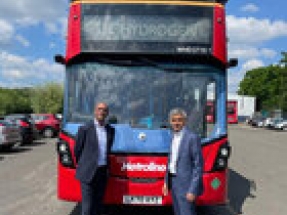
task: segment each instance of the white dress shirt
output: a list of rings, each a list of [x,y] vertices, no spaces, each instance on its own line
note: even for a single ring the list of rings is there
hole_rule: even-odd
[[[96,119],[94,121],[96,129],[98,140],[99,147],[98,158],[98,166],[103,166],[107,165],[107,132],[105,126],[101,126]]]
[[[183,135],[184,132],[182,131],[185,129],[182,129],[182,130],[178,132],[174,132],[173,135],[171,150],[170,159],[169,168],[169,172],[172,174],[176,174],[176,170],[178,155],[180,145]]]

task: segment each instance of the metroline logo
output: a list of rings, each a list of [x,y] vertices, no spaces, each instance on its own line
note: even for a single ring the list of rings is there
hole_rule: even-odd
[[[121,169],[121,171],[142,171],[146,172],[151,171],[165,172],[166,170],[166,165],[159,165],[152,162],[148,164],[137,163],[133,163],[127,162],[129,163],[123,163]]]

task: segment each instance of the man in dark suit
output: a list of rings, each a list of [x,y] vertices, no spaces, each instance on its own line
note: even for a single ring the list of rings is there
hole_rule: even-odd
[[[173,137],[168,162],[166,180],[163,189],[163,194],[168,195],[168,189],[171,188],[174,211],[176,215],[196,215],[195,204],[196,197],[202,194],[203,190],[202,173],[203,175],[203,161],[201,149],[200,138],[185,127],[187,116],[186,112],[182,109],[176,108],[171,111],[169,118],[173,133]]]
[[[103,103],[99,103],[95,106],[94,113],[95,119],[80,127],[77,134],[75,147],[74,149],[74,153],[77,164],[76,173],[76,178],[81,182],[82,204],[82,215],[99,215],[101,212],[103,199],[107,182],[108,164],[108,154],[110,153],[114,137],[114,128],[104,122],[108,114],[109,110],[107,104]]]

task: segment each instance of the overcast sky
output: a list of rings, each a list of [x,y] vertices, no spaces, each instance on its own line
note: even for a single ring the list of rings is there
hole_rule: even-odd
[[[66,22],[68,4],[68,0],[18,0],[14,1],[8,0],[0,0],[0,87],[14,87],[29,86],[44,83],[48,81],[53,81],[62,82],[64,75],[64,68],[60,65],[53,63],[53,56],[57,53],[64,54]],[[230,0],[227,6],[227,15],[229,46],[229,57],[237,57],[240,63],[238,67],[229,71],[229,75],[228,82],[230,91],[235,92],[246,71],[258,67],[276,63],[280,60],[280,56],[281,51],[287,51],[287,15],[286,10],[287,4],[286,0],[279,0],[275,1],[267,0],[255,0],[251,1],[241,0]]]

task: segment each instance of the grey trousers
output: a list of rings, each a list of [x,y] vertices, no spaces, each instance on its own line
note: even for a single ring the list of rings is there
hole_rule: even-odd
[[[197,215],[195,205],[196,204],[188,202],[186,198],[186,190],[182,189],[182,184],[176,179],[176,175],[175,177],[171,177],[171,189],[173,205],[174,214],[177,215]]]

